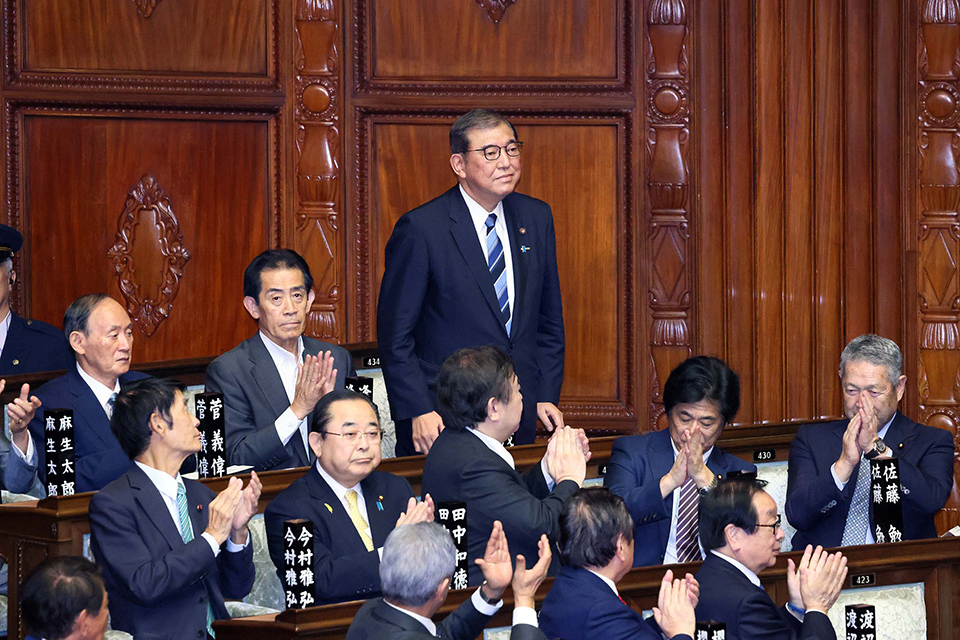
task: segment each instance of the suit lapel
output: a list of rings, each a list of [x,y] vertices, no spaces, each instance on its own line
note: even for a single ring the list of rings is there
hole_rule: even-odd
[[[527,254],[521,250],[521,240],[526,240],[526,236],[521,237],[520,229],[524,227],[524,223],[520,210],[512,205],[513,199],[508,196],[503,202],[504,211],[509,235],[514,281],[514,307],[511,311],[511,316],[514,320],[512,332],[516,336],[519,315],[516,310],[523,307],[524,295],[526,290],[528,269],[527,268]]]
[[[26,344],[27,341],[24,335],[24,321],[10,310],[11,317],[6,339],[0,358],[0,370],[5,370],[14,373],[12,362],[15,356],[20,354],[15,352],[15,346]]]
[[[350,546],[352,553],[366,553],[366,548],[357,530],[340,500],[314,466],[308,472],[308,486],[314,505],[319,505],[317,509],[322,520],[327,523],[327,528],[331,533],[331,541],[342,536],[342,542]],[[368,518],[371,512],[368,505]],[[364,491],[365,501],[367,498],[366,491]]]
[[[275,363],[264,345],[259,332],[247,340],[250,365],[250,375],[256,382],[267,404],[276,416],[280,416],[289,406],[289,400]],[[304,447],[302,439],[298,433],[293,436],[287,445],[298,462],[297,466],[307,466],[309,462],[309,457]]]
[[[495,296],[494,286],[483,251],[479,243],[477,233],[465,202],[459,191],[459,187],[454,187],[450,192],[450,229],[462,256],[468,268],[474,277],[490,309],[494,314],[505,334],[506,330],[501,321],[500,308]]]
[[[198,490],[200,486],[184,480],[184,484],[188,508],[188,513],[193,530],[194,538],[199,537],[207,527],[209,514],[205,507],[202,492]]]
[[[387,537],[395,524],[396,520],[390,521],[391,517],[382,507],[385,498],[381,485],[376,476],[372,474],[361,482],[362,489],[372,536],[375,548],[383,546]]]
[[[910,437],[912,430],[907,420],[903,414],[897,412],[883,440],[885,444],[895,452],[897,452],[901,444],[904,444],[906,440]]]
[[[160,532],[172,550],[184,545],[183,540],[166,504],[159,491],[139,467],[133,465],[127,475],[131,486],[135,491],[134,496],[146,516]],[[195,535],[199,535],[203,530],[197,531],[195,526]]]
[[[85,431],[95,435],[106,445],[112,444],[115,440],[109,426],[109,420],[103,408],[88,385],[80,376],[75,366],[69,370],[70,392],[76,397],[72,404],[75,409],[74,422],[75,427],[79,431],[80,422],[84,423],[86,427]],[[87,436],[75,431],[75,439]],[[52,409],[56,407],[48,407]]]

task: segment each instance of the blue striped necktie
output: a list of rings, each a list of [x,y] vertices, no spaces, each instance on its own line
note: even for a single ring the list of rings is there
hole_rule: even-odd
[[[509,336],[512,322],[508,293],[507,280],[505,269],[505,256],[502,244],[495,228],[497,217],[496,213],[490,213],[485,222],[488,267],[494,282],[495,292],[500,308],[502,321]]]
[[[189,517],[184,485],[178,482],[177,497],[176,498],[180,528],[182,538],[185,543],[191,542],[194,538],[194,534],[191,521]],[[207,603],[207,633],[212,637],[216,637],[212,628],[212,623],[215,618],[212,608],[212,604],[208,592]]]

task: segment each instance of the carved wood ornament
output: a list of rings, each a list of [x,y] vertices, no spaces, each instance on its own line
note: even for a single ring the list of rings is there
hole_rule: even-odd
[[[484,10],[494,23],[498,23],[503,17],[507,9],[517,1],[515,0],[476,0],[478,5]]]
[[[152,14],[160,0],[133,0],[141,16],[148,19]]]
[[[117,240],[107,253],[115,267],[121,292],[127,303],[127,311],[144,336],[152,336],[163,321],[168,317],[179,290],[184,266],[192,256],[183,243],[183,236],[167,195],[152,175],[144,175],[128,196],[118,223]]]
[[[685,5],[681,0],[652,0],[648,6],[647,19],[649,39],[646,88],[648,132],[646,143],[648,153],[647,196],[650,203],[648,249],[652,257],[649,296],[649,307],[652,321],[650,419],[651,428],[656,429],[659,418],[663,414],[661,388],[673,368],[690,354],[691,267],[690,263],[688,193],[689,173],[686,158],[690,119],[688,77],[684,46],[687,29]]]

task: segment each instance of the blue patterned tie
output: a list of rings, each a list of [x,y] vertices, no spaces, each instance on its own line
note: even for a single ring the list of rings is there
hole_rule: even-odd
[[[865,545],[867,531],[869,524],[869,499],[871,462],[865,459],[861,459],[855,487],[842,538],[841,546]]]
[[[177,497],[177,505],[181,534],[184,543],[190,543],[194,538],[194,534],[191,521],[189,517],[184,485],[178,482]],[[208,592],[207,605],[207,633],[212,637],[216,637],[212,628],[212,623],[215,618],[212,608],[212,604]]]
[[[485,222],[486,230],[486,239],[488,262],[488,268],[494,280],[495,292],[500,308],[502,320],[509,336],[512,322],[508,293],[507,280],[505,269],[505,257],[502,244],[495,228],[497,214],[490,213]]]

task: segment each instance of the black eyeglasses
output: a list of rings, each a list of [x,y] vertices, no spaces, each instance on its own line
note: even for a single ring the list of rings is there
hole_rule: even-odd
[[[514,141],[504,146],[492,145],[488,145],[480,149],[471,149],[466,152],[479,152],[483,153],[484,157],[487,161],[494,161],[500,158],[501,150],[505,150],[508,157],[519,157],[522,151],[523,143],[518,141]]]
[[[772,529],[775,534],[778,527],[779,528],[781,524],[782,516],[781,514],[778,514],[774,523],[770,524],[764,524],[756,523],[755,526],[758,527],[768,527]]]

